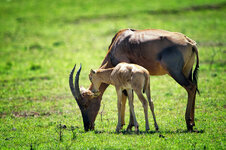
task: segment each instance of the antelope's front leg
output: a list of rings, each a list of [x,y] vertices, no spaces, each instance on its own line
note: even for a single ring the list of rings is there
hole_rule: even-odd
[[[127,97],[125,94],[122,94],[122,98],[121,109],[121,130],[123,127],[124,124],[125,126],[125,108]]]
[[[122,97],[122,93],[120,89],[116,88],[117,95],[118,99],[117,103],[118,113],[118,124],[116,128],[116,132],[119,132],[121,128],[122,125],[121,120],[121,109]]]

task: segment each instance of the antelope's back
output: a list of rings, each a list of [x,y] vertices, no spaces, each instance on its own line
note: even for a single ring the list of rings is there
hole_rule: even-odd
[[[192,51],[192,47],[195,45],[195,41],[192,40],[181,33],[162,30],[157,29],[154,29],[150,30],[125,30],[118,35],[115,39],[115,41],[112,46],[111,52],[112,58],[117,59],[118,62],[127,62],[137,64],[147,69],[151,75],[161,75],[168,74],[168,73],[167,69],[163,66],[159,60],[159,55],[162,51],[168,49],[166,48],[175,47],[184,57],[185,61],[189,58],[185,57],[189,55]]]

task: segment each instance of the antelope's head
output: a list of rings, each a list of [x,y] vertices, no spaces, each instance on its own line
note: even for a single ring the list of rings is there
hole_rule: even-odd
[[[69,83],[71,91],[81,111],[83,119],[84,127],[85,131],[93,130],[94,128],[94,122],[98,113],[100,106],[101,99],[101,95],[98,93],[93,93],[91,90],[83,88],[79,88],[79,77],[81,70],[81,64],[79,70],[77,71],[75,79],[75,83],[73,83],[73,76],[76,65],[75,65],[70,74],[69,79]]]

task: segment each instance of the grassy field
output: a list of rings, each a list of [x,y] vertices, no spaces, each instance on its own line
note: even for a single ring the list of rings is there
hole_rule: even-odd
[[[226,115],[226,73],[226,12],[226,0],[193,0],[189,1],[173,0],[155,0],[151,1],[145,0],[117,0],[113,1],[71,0],[54,1],[46,0],[41,1],[29,0],[0,0],[0,149],[225,149]],[[141,132],[138,136],[135,132],[128,133],[124,131],[119,134],[115,133],[117,122],[116,92],[112,86],[107,89],[103,97],[99,114],[96,119],[94,132],[84,132],[81,113],[69,89],[68,80],[69,74],[74,64],[82,63],[83,67],[80,79],[80,84],[87,88],[90,84],[88,74],[91,68],[95,69],[99,67],[107,52],[108,47],[115,33],[122,28],[132,28],[137,29],[156,28],[184,33],[198,43],[200,62],[199,87],[201,94],[196,101],[196,124],[195,128],[199,133],[187,133],[184,116],[187,100],[187,92],[168,76],[151,76],[151,83],[152,98],[154,99],[156,117],[160,128],[160,133],[154,132],[153,120],[149,109],[150,126],[152,131],[145,133],[145,124],[142,106],[135,96],[135,110]],[[127,105],[126,116],[126,126],[129,119],[128,107]]]

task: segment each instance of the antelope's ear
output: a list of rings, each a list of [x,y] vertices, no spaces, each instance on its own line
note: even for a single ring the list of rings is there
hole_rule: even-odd
[[[92,68],[90,71],[91,74],[95,74],[96,72],[96,70],[95,72]]]

